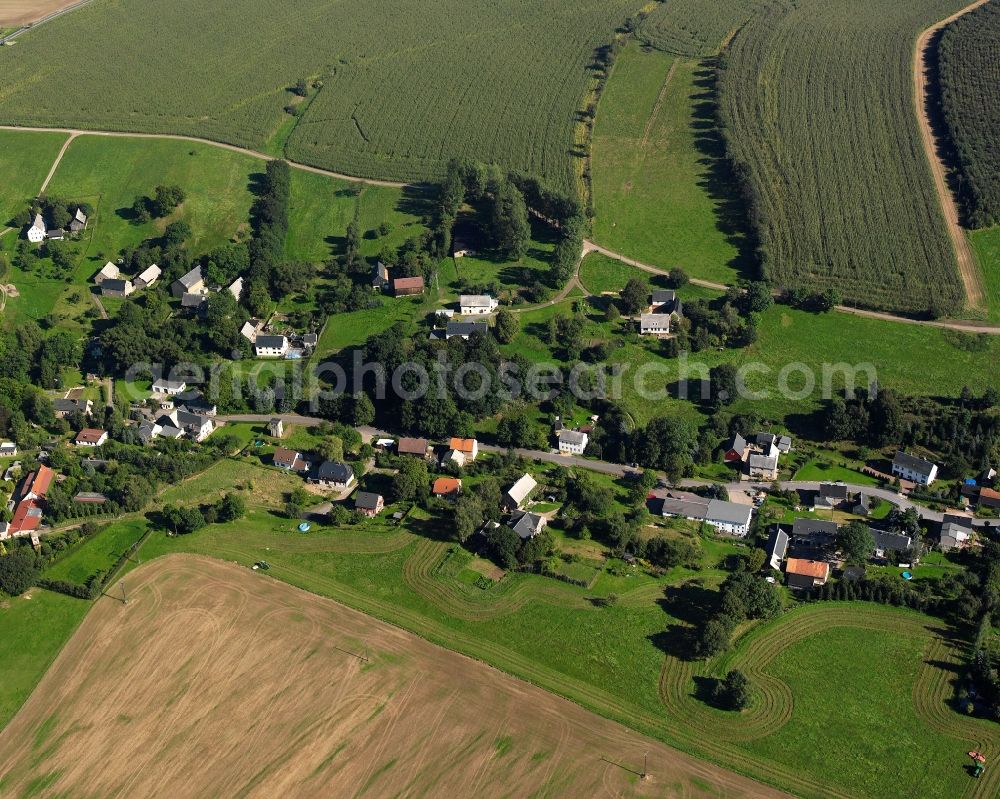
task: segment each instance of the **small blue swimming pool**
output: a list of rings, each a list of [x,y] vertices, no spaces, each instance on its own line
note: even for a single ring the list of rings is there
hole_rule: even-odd
[[[901,575],[903,579],[908,581],[912,579],[912,575],[911,572],[907,571],[902,571]]]

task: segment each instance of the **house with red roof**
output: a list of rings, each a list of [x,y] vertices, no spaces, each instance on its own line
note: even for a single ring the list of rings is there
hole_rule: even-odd
[[[27,476],[22,484],[16,499],[17,503],[13,517],[4,534],[0,538],[12,537],[32,533],[40,527],[42,521],[44,499],[54,477],[53,469],[41,464],[38,469]]]

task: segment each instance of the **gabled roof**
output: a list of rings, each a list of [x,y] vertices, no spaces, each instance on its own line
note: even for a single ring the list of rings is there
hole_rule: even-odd
[[[32,228],[37,229],[44,231],[46,229],[43,217],[40,213],[36,213],[33,221]]]
[[[495,301],[490,295],[460,295],[459,305],[462,307],[485,308],[491,308]]]
[[[462,482],[460,479],[449,477],[439,477],[435,479],[432,488],[432,493],[437,496],[447,495],[459,492],[461,490]]]
[[[748,465],[752,468],[772,471],[777,469],[777,458],[759,453],[752,453],[748,460]]]
[[[287,340],[285,336],[267,335],[258,335],[254,343],[256,348],[261,349],[281,349],[287,346]]]
[[[41,498],[45,496],[50,485],[54,477],[54,471],[49,467],[41,464],[38,469],[29,474],[25,479],[19,497],[22,498],[31,495]]]
[[[114,278],[115,279],[110,278],[104,280],[101,284],[102,291],[107,292],[109,291],[126,292],[131,288],[131,282],[127,280]]]
[[[393,287],[394,291],[415,289],[424,289],[424,278],[421,276],[414,276],[412,277],[401,277],[393,280]]]
[[[792,529],[792,538],[804,538],[833,541],[837,538],[838,526],[835,522],[827,520],[800,518],[794,521]]]
[[[400,454],[404,454],[426,456],[429,444],[428,440],[423,438],[417,438],[403,437],[398,440],[397,451]]]
[[[120,274],[120,270],[118,266],[112,262],[107,262],[95,276],[95,280],[99,278],[103,279],[112,278],[110,279],[118,278]]]
[[[77,443],[91,443],[95,444],[108,434],[103,429],[87,428],[83,428],[77,435],[75,439]]]
[[[895,465],[922,475],[929,475],[936,465],[930,461],[910,454],[903,451],[898,451],[895,456],[893,463]]]
[[[902,552],[910,549],[912,542],[911,537],[902,534],[883,531],[870,528],[871,535],[874,541],[876,550]]]
[[[484,334],[488,332],[489,328],[488,322],[483,321],[471,322],[449,321],[446,327],[446,338],[458,336],[467,337],[478,331]]]
[[[766,545],[766,550],[769,563],[776,557],[779,561],[785,558],[789,545],[789,535],[779,526],[775,525],[771,532]]]
[[[749,524],[753,508],[749,505],[715,499],[711,499],[708,504],[707,515],[707,521],[715,521],[729,524],[744,525]]]
[[[525,511],[521,511],[512,515],[510,528],[523,539],[530,538],[538,533],[546,525],[546,519],[542,516]]]
[[[742,456],[747,447],[747,443],[743,436],[737,433],[733,438],[727,447],[727,451],[734,451]]]
[[[471,454],[476,446],[477,444],[477,440],[473,438],[465,438],[451,437],[449,444],[449,449],[467,454]]]
[[[42,510],[40,505],[34,500],[24,500],[18,504],[11,522],[10,527],[11,532],[16,534],[22,532],[35,530],[40,526],[42,519]]]
[[[136,279],[142,281],[148,285],[160,277],[162,270],[156,264],[152,264],[141,272]]]
[[[559,432],[559,442],[574,445],[584,445],[588,442],[588,437],[586,433],[582,432],[564,429]]]
[[[830,570],[829,563],[822,561],[809,560],[794,558],[789,558],[786,563],[786,573],[815,578],[824,579],[828,578]]]
[[[370,510],[374,510],[378,509],[380,503],[384,503],[383,497],[378,494],[370,492],[359,491],[355,494],[354,501],[356,509]]]
[[[323,481],[342,483],[348,483],[354,476],[352,468],[348,465],[344,463],[329,461],[325,461],[319,468],[317,472],[317,479]]]
[[[188,289],[204,281],[203,278],[201,266],[199,265],[194,268],[177,280],[184,288]]]
[[[275,448],[273,455],[273,461],[276,465],[283,466],[287,468],[293,468],[297,461],[301,459],[301,453],[285,448]]]
[[[846,484],[842,483],[821,483],[818,492],[821,497],[838,500],[846,500],[849,496],[849,490]]]
[[[181,302],[182,307],[187,308],[199,308],[207,302],[207,297],[202,294],[187,292],[183,294]]]
[[[515,482],[507,492],[508,497],[518,504],[524,501],[524,500],[538,484],[531,475],[525,474]]]

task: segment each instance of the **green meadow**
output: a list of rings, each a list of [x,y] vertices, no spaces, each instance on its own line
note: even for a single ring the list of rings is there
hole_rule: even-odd
[[[20,210],[24,202],[36,196],[46,176],[68,135],[63,133],[40,133],[0,130],[0,217],[0,230],[6,227],[12,216]],[[14,236],[21,232],[17,231],[5,235]]]
[[[681,267],[691,276],[732,284],[746,269],[741,250],[745,246],[731,198],[721,179],[720,145],[712,127],[708,82],[709,69],[700,62],[683,59],[658,51],[644,51],[633,43],[620,53],[598,107],[593,138],[593,238],[601,244],[629,256],[665,269]]]

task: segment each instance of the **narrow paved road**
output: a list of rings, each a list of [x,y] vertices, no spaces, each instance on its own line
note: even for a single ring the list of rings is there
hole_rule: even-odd
[[[968,303],[972,308],[984,308],[985,298],[980,272],[965,232],[961,225],[957,200],[950,191],[947,180],[947,167],[942,159],[940,142],[935,137],[931,106],[936,96],[929,84],[929,79],[933,71],[933,45],[936,34],[948,24],[989,1],[977,0],[961,10],[923,31],[916,42],[913,64],[913,88],[915,109],[920,125],[921,138],[932,174],[944,219],[952,244]]]
[[[617,477],[621,477],[638,470],[627,465],[570,455],[566,455],[553,451],[515,448],[512,452],[521,457],[536,462],[551,463],[566,467],[577,467]],[[903,509],[915,508],[923,519],[938,522],[942,521],[942,513],[928,509],[899,494],[896,490],[866,485],[847,484],[851,492],[863,492],[871,496],[883,499]],[[281,418],[286,424],[313,426],[329,420],[296,414],[240,414],[217,416],[217,422],[240,422],[265,423],[274,418]],[[771,483],[749,482],[727,482],[726,487],[731,496],[747,490],[769,490]],[[360,426],[356,429],[365,441],[375,438],[396,438],[398,434],[368,426]],[[809,491],[819,489],[820,482],[813,481],[797,481],[787,480],[779,482],[782,489]],[[684,479],[677,486],[680,490],[709,485],[714,481],[698,479]],[[498,454],[508,452],[507,448],[480,443],[480,451]],[[665,475],[660,474],[661,479],[665,481]]]

